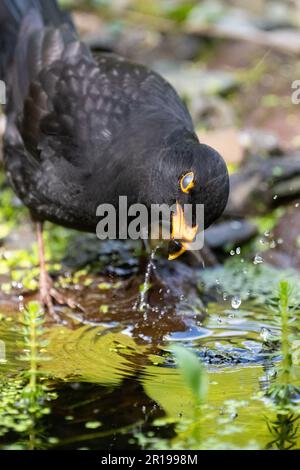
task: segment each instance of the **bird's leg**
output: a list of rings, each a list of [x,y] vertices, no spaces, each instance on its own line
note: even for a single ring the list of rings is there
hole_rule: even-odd
[[[71,299],[65,299],[63,295],[58,292],[53,286],[53,282],[47,271],[45,258],[45,254],[43,234],[43,222],[35,222],[36,226],[36,232],[37,238],[39,259],[40,269],[40,274],[39,285],[41,302],[47,309],[52,318],[56,321],[60,320],[59,315],[55,313],[54,307],[53,300],[60,304],[64,304],[69,306],[70,308],[74,308],[78,305]]]
[[[36,228],[36,232],[38,248],[38,252],[40,269],[39,287],[40,293],[40,299],[42,303],[47,309],[52,318],[56,321],[60,319],[59,318],[54,309],[53,300],[52,301],[51,291],[53,287],[53,283],[47,271],[45,258],[45,254],[43,234],[43,222],[35,222]]]

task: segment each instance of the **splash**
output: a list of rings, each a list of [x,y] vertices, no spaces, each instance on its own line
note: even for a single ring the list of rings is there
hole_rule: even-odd
[[[151,286],[151,275],[155,267],[154,261],[158,246],[156,246],[151,252],[147,265],[145,273],[144,281],[140,289],[140,295],[138,305],[138,307],[137,307],[139,311],[144,312],[148,306],[148,292]]]

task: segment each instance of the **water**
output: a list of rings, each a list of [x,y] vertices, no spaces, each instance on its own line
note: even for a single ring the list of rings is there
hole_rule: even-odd
[[[256,255],[253,262],[255,264],[259,264],[263,263],[263,259],[260,255]]]
[[[204,271],[186,266],[179,261],[172,263],[155,259],[153,251],[145,274],[136,272],[135,264],[127,261],[125,266],[118,262],[117,273],[112,275],[112,264],[108,274],[95,272],[80,279],[80,284],[71,285],[67,290],[85,307],[85,313],[59,309],[62,319],[61,325],[48,324],[47,343],[42,349],[39,373],[50,392],[42,391],[36,405],[42,409],[33,426],[28,426],[26,415],[18,409],[18,386],[15,382],[28,365],[22,358],[22,331],[17,325],[20,291],[0,295],[1,310],[4,314],[0,321],[0,337],[6,358],[0,362],[0,447],[6,448],[92,449],[183,448],[276,448],[289,439],[296,449],[300,447],[292,414],[279,421],[273,409],[268,406],[265,394],[275,380],[280,357],[278,340],[279,327],[273,313],[263,303],[228,294],[223,300],[221,280],[217,284],[217,290],[198,289]],[[195,426],[197,422],[192,394],[177,368],[169,346],[174,343],[182,345],[197,355],[207,370],[209,387],[202,414],[204,432],[200,429],[195,443]],[[151,276],[152,288],[141,298],[140,285],[148,285]],[[146,316],[133,305],[143,300]],[[15,422],[15,409],[21,421]],[[25,292],[22,302],[30,300]],[[13,397],[12,403],[7,403],[7,397]],[[157,268],[153,272],[154,259]],[[220,278],[213,273],[214,280]],[[14,409],[14,396],[17,404]]]
[[[147,305],[148,290],[149,290],[151,286],[150,281],[151,283],[151,275],[153,271],[155,268],[154,262],[156,253],[158,248],[158,246],[153,249],[152,250],[146,268],[144,281],[140,288],[140,297],[138,305],[138,310],[143,311],[146,309]]]
[[[240,307],[242,302],[240,296],[234,296],[232,299],[231,303],[232,307],[232,308],[237,309]]]

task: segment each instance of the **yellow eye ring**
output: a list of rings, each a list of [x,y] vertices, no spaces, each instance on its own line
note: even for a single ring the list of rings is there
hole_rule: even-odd
[[[180,187],[182,192],[185,193],[189,193],[189,192],[194,186],[195,185],[194,180],[194,173],[192,172],[188,172],[181,177],[180,182]]]

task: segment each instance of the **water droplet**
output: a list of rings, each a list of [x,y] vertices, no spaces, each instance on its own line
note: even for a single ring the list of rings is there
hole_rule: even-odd
[[[233,250],[231,250],[230,253],[231,256],[234,256],[235,255],[235,251]]]
[[[260,264],[264,262],[263,258],[259,255],[256,255],[254,259],[253,264]]]
[[[231,301],[232,308],[237,309],[239,308],[242,302],[241,303],[241,299],[240,296],[234,296]]]
[[[261,327],[260,335],[263,341],[266,342],[269,338],[271,333],[270,332],[267,328],[263,327],[262,329]]]
[[[278,195],[274,195],[273,198],[273,200],[276,200],[278,197]]]
[[[242,248],[238,247],[236,249],[236,254],[239,255],[240,255],[241,251],[241,249]]]
[[[269,237],[270,236],[270,232],[269,231],[265,231],[264,234],[265,237]]]

